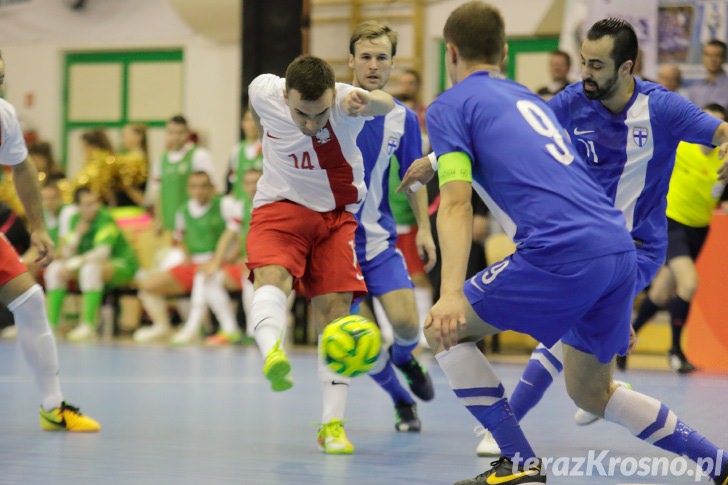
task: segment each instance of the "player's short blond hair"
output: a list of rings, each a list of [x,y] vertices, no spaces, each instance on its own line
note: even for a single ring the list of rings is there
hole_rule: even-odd
[[[398,38],[398,34],[387,25],[376,21],[371,20],[360,23],[351,35],[349,49],[351,55],[355,55],[355,44],[361,40],[371,40],[386,36],[390,41],[392,47],[391,51],[391,55],[393,58],[396,54]]]

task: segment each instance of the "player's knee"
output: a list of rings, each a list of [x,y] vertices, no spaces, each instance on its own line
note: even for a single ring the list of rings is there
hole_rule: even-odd
[[[402,338],[407,339],[413,339],[418,336],[420,328],[419,323],[416,319],[416,315],[401,315],[389,319],[395,333]]]
[[[433,353],[437,353],[443,350],[443,348],[439,337],[439,333],[432,328],[434,327],[424,328],[424,334],[428,344]]]
[[[567,392],[570,397],[578,408],[589,412],[598,416],[603,416],[605,408],[611,394],[609,386],[605,387],[580,384],[569,384],[567,381]]]
[[[271,265],[258,268],[254,270],[255,285],[257,289],[262,286],[271,285],[277,287],[286,293],[288,293],[292,286],[292,277],[288,271],[281,266],[275,265]]]
[[[691,301],[697,290],[698,286],[698,279],[694,277],[690,277],[683,280],[677,282],[676,294],[682,299],[686,301]]]
[[[64,287],[68,278],[68,274],[64,268],[63,262],[59,261],[54,261],[46,268],[44,276],[47,289],[59,289]]]

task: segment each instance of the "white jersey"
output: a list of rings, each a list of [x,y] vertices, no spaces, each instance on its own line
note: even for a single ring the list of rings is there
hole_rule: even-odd
[[[270,74],[265,74],[257,77],[249,86],[250,101],[261,122],[263,130],[263,174],[257,185],[254,208],[277,201],[288,200],[318,212],[326,212],[339,208],[356,213],[366,194],[362,156],[356,142],[357,136],[368,118],[347,116],[340,105],[349,93],[358,88],[337,82],[335,102],[326,125],[314,136],[307,136],[303,134],[293,120],[284,97],[286,79]]]
[[[11,104],[0,98],[0,164],[5,165],[16,165],[24,161],[27,157],[28,153],[15,109]]]

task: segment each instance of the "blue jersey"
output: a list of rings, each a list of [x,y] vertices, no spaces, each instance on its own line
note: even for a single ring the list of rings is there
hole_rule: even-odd
[[[721,121],[705,113],[682,96],[665,89],[660,85],[635,78],[634,94],[622,112],[615,114],[606,109],[599,100],[590,100],[584,95],[581,83],[572,84],[548,102],[568,134],[594,179],[602,186],[613,205],[624,213],[627,226],[640,249],[647,252],[660,261],[664,260],[667,243],[666,198],[677,147],[681,140],[711,146],[713,136]]]
[[[464,152],[472,161],[473,187],[518,247],[519,253],[534,264],[539,261],[555,264],[578,261],[633,250],[633,244],[621,213],[612,207],[603,190],[591,177],[576,151],[563,137],[563,129],[552,112],[542,100],[521,85],[496,75],[483,71],[474,73],[441,95],[427,110],[427,127],[431,142],[438,157],[451,152]]]
[[[421,135],[417,117],[414,112],[397,101],[394,108],[386,115],[376,117],[366,122],[357,139],[357,144],[364,160],[365,182],[367,189],[367,196],[356,216],[359,224],[356,234],[356,252],[360,262],[370,261],[389,247],[394,247],[397,239],[396,225],[389,203],[389,171],[391,158],[396,157],[400,167],[399,172],[401,178],[415,160],[421,157]]]

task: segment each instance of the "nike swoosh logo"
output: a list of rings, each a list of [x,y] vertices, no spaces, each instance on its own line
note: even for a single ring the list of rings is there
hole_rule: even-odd
[[[595,132],[595,130],[589,130],[579,131],[578,128],[575,128],[574,131],[574,135],[581,135]]]
[[[356,274],[356,278],[361,281],[363,281],[365,278],[360,274]]]
[[[270,138],[279,140],[281,138],[271,135],[270,132],[266,132],[266,136]]]
[[[521,472],[500,477],[494,475],[490,475],[487,479],[485,484],[492,485],[496,485],[506,483],[522,477],[531,476],[536,476],[541,471],[532,469]]]
[[[349,384],[345,382],[335,381],[331,381],[332,385],[349,385]]]
[[[62,417],[60,421],[56,421],[48,418],[48,417],[44,415],[43,418],[49,423],[53,425],[65,428],[66,426],[66,422],[64,417]]]

